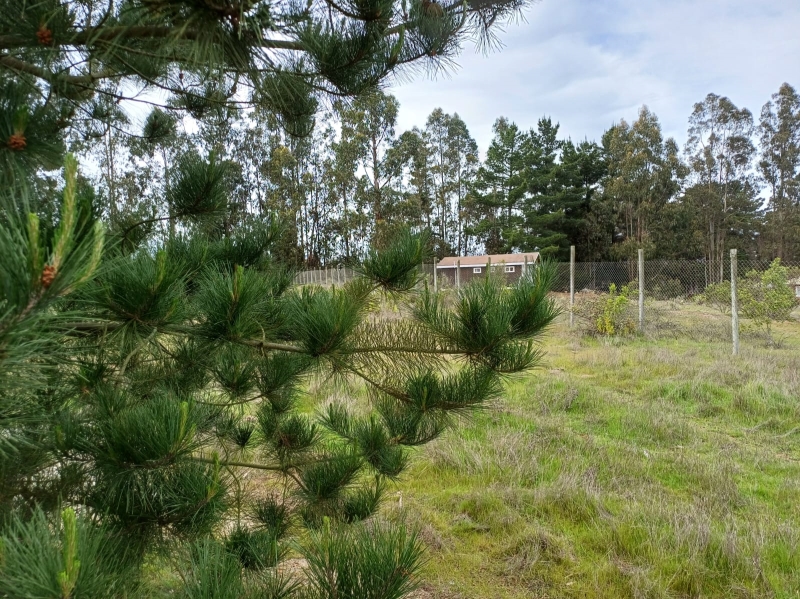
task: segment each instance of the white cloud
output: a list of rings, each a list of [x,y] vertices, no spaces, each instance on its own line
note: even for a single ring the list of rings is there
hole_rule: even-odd
[[[728,96],[736,105],[748,107],[757,117],[761,107],[785,80],[800,87],[800,3],[787,0],[675,0],[668,2],[649,0],[545,0],[526,11],[527,22],[509,26],[501,37],[506,47],[485,57],[467,47],[458,61],[461,67],[448,77],[431,80],[420,75],[391,89],[401,102],[400,130],[421,125],[435,106],[462,116],[484,151],[491,138],[491,127],[496,117],[505,116],[528,129],[544,114],[561,123],[562,132],[576,139],[597,139],[615,120],[635,118],[640,105],[647,104],[659,117],[665,132],[683,143],[692,106],[710,92]]]

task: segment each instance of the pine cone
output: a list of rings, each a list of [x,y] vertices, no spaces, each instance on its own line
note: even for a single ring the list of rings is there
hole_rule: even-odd
[[[55,278],[56,274],[56,270],[54,266],[50,265],[44,267],[40,280],[43,288],[46,289],[49,287]]]
[[[45,45],[51,45],[53,41],[53,32],[48,28],[44,25],[41,25],[36,34],[38,40],[40,44]]]
[[[21,133],[13,133],[9,138],[7,144],[10,149],[15,150],[22,150],[26,148],[27,142],[25,136]]]

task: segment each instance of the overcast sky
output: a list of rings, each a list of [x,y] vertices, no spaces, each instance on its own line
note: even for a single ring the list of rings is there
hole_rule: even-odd
[[[729,97],[737,106],[749,108],[757,119],[763,105],[784,81],[800,88],[800,0],[543,0],[526,10],[524,22],[508,25],[501,35],[505,47],[486,56],[476,52],[474,47],[466,46],[453,73],[435,80],[422,75],[389,89],[401,102],[398,131],[422,125],[434,107],[462,116],[484,153],[492,137],[491,126],[497,117],[506,116],[524,129],[534,126],[539,117],[548,115],[561,124],[561,132],[577,141],[587,137],[598,141],[604,130],[621,119],[635,120],[639,107],[645,103],[659,116],[665,135],[675,137],[682,147],[686,138],[687,120],[694,104],[710,92]]]

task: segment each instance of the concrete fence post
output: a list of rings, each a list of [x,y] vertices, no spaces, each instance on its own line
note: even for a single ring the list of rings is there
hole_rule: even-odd
[[[438,260],[434,258],[433,267],[433,285],[434,292],[435,294],[438,290],[438,279],[437,266]]]
[[[738,309],[737,286],[738,266],[737,261],[737,249],[730,249],[731,271],[731,313],[732,335],[733,348],[732,352],[735,357],[739,352],[739,328]]]
[[[569,325],[572,329],[574,325],[574,309],[575,287],[575,247],[573,244],[570,248],[570,288],[569,311]]]
[[[461,279],[460,264],[460,260],[457,260],[456,265],[456,277],[455,275],[456,283],[456,287],[459,291],[460,290],[461,286]]]
[[[638,271],[639,303],[639,331],[644,332],[645,315],[644,306],[644,249],[638,249]]]

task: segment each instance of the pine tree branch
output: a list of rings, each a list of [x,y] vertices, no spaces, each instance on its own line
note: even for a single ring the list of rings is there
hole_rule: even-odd
[[[173,216],[157,217],[142,220],[132,224],[127,227],[119,234],[122,239],[126,241],[129,233],[136,228],[143,225],[152,223],[159,222],[173,218],[180,218],[174,215]]]
[[[259,349],[273,350],[278,351],[283,351],[295,353],[308,353],[304,349],[298,346],[268,342],[259,340],[240,340],[238,343]]]
[[[434,355],[469,355],[463,350],[437,348],[433,349],[397,346],[375,346],[373,347],[364,347],[348,349],[345,353],[355,354],[364,353],[389,353],[393,352],[402,353],[425,354]]]
[[[60,39],[54,39],[50,47],[73,46],[85,46],[100,42],[116,42],[128,39],[161,39],[170,38],[178,40],[195,41],[201,37],[200,31],[179,26],[113,26],[93,28],[75,32]],[[28,48],[41,46],[37,39],[14,35],[0,36],[0,49]],[[305,50],[305,46],[298,41],[271,39],[260,39],[256,46],[268,49]]]
[[[4,66],[11,70],[32,75],[49,83],[60,82],[84,86],[91,85],[94,81],[104,78],[100,75],[89,75],[77,76],[54,73],[45,69],[5,54],[0,54],[0,65]]]
[[[155,327],[150,334],[138,344],[134,348],[125,358],[120,367],[118,374],[118,379],[116,385],[118,386],[121,382],[128,365],[133,356],[137,353],[154,338],[157,331]]]
[[[375,380],[359,370],[349,365],[341,364],[342,368],[354,374],[370,385],[392,397],[404,403],[409,403],[410,399],[408,395],[386,386]]]
[[[286,473],[290,466],[271,466],[262,464],[247,462],[243,462],[220,460],[215,460],[211,458],[207,458],[200,456],[190,456],[193,461],[211,464],[219,464],[220,466],[245,468],[281,472]]]

